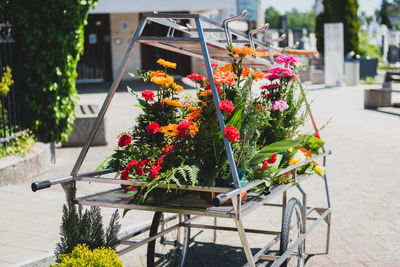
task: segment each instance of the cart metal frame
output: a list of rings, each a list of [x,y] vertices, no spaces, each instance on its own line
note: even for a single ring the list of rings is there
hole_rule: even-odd
[[[124,184],[131,185],[130,181],[122,180],[103,176],[117,171],[111,169],[81,173],[78,173],[95,136],[128,65],[137,43],[150,45],[204,60],[215,104],[218,108],[219,98],[213,76],[211,62],[220,63],[227,63],[229,58],[226,54],[225,45],[234,43],[243,44],[248,44],[259,52],[270,55],[268,59],[258,57],[256,52],[252,57],[246,57],[244,61],[245,65],[258,69],[265,70],[274,64],[273,51],[285,52],[285,49],[274,48],[273,43],[281,40],[284,36],[279,39],[263,42],[253,37],[257,33],[268,30],[268,24],[262,28],[250,31],[248,35],[228,27],[230,22],[244,18],[248,12],[244,12],[236,17],[226,19],[220,23],[198,14],[191,14],[145,13],[134,35],[96,120],[69,176],[32,183],[32,190],[36,191],[57,184],[62,185],[68,199],[79,205],[83,205],[155,211],[179,214],[163,219],[162,225],[177,218],[179,222],[168,228],[163,227],[159,233],[137,242],[129,240],[149,230],[149,225],[120,238],[122,244],[128,246],[118,251],[119,254],[124,254],[172,231],[178,230],[182,227],[210,229],[214,230],[214,242],[216,237],[216,230],[237,231],[239,235],[249,267],[253,267],[258,260],[269,260],[274,261],[273,266],[279,266],[286,260],[297,245],[304,241],[306,237],[314,228],[317,224],[324,220],[327,224],[326,254],[329,248],[331,217],[331,207],[326,174],[323,180],[325,187],[327,204],[327,208],[313,208],[307,206],[307,194],[300,184],[310,175],[297,175],[297,168],[312,161],[322,159],[325,167],[329,151],[282,170],[278,175],[291,174],[293,182],[271,188],[269,194],[250,195],[246,201],[241,201],[241,193],[249,191],[266,182],[262,180],[257,180],[241,187],[230,142],[224,137],[224,143],[234,183],[234,188],[191,186],[179,187],[171,184],[170,188],[182,189],[191,192],[202,192],[221,193],[214,198],[214,205],[206,204],[200,201],[193,201],[188,204],[183,204],[180,198],[169,201],[162,204],[154,203],[130,204],[131,197],[120,188],[79,197],[75,196],[77,181],[82,181],[120,185]],[[307,220],[315,220],[290,246],[285,253],[279,256],[268,253],[272,246],[279,241],[281,232],[244,228],[242,218],[260,206],[273,206],[282,208],[282,219],[285,211],[288,190],[295,187],[302,193],[302,225],[307,226]],[[276,235],[270,242],[253,256],[247,237],[247,233]],[[142,36],[146,23],[155,23],[169,27],[168,36]],[[234,220],[236,227],[216,226],[216,218],[230,218]],[[192,222],[201,216],[207,216],[214,217],[214,225],[196,224]],[[216,108],[219,123],[222,133],[225,127],[224,118],[220,110]],[[269,200],[283,193],[282,204],[268,204]],[[190,20],[193,24],[184,26],[175,22],[180,19]],[[176,30],[185,33],[185,37],[173,37]],[[182,214],[195,215],[184,221]],[[225,206],[221,205],[231,200],[233,205]],[[320,216],[314,217],[308,216],[314,211]],[[311,116],[315,128],[315,122]],[[225,38],[220,36],[224,33]]]

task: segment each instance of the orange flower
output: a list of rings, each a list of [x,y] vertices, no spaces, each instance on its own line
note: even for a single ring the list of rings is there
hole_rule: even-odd
[[[251,48],[247,46],[245,46],[238,48],[234,48],[232,49],[234,53],[235,54],[239,55],[241,57],[245,57],[247,55],[249,56],[254,54],[255,53],[254,49]]]
[[[174,83],[174,81],[173,77],[169,75],[164,72],[160,71],[155,71],[157,72],[153,72],[150,74],[151,80],[152,82],[156,84],[169,86]]]
[[[157,60],[157,63],[167,68],[171,68],[176,69],[177,64],[172,62],[170,62],[160,58],[160,59]]]
[[[257,71],[252,74],[252,75],[256,82],[257,81],[260,79],[264,79],[265,74],[261,71]]]
[[[167,99],[163,99],[163,102],[167,104],[168,105],[178,107],[183,107],[183,104],[177,100],[173,100],[169,99],[165,98]]]
[[[217,70],[220,71],[233,71],[233,67],[232,64],[225,64],[227,65],[218,68]]]
[[[194,137],[199,130],[196,123],[193,123],[189,128],[189,132],[192,138],[193,137]]]
[[[180,92],[184,90],[182,86],[175,84],[177,83],[172,83],[171,86],[176,92]]]
[[[201,96],[206,96],[204,97],[212,95],[212,91],[210,90],[206,90],[202,92],[198,95]]]
[[[170,124],[166,126],[162,126],[160,130],[160,132],[168,136],[173,137],[177,136],[179,132],[178,132],[177,128],[177,124]]]
[[[217,71],[214,72],[214,80],[217,85],[224,83],[228,84],[233,85],[234,81],[234,79],[238,79],[237,78],[236,74],[230,71],[226,71],[226,72],[217,70]]]
[[[202,112],[202,109],[198,108],[194,110],[194,112],[188,114],[185,119],[190,121],[194,121],[195,120],[199,117]]]
[[[241,75],[243,77],[248,77],[248,76],[250,72],[250,68],[246,67],[243,67]]]
[[[209,102],[207,101],[201,101],[201,106],[205,107],[208,106]]]

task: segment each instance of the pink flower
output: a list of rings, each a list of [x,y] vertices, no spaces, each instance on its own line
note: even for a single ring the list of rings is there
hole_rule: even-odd
[[[286,77],[293,77],[294,75],[293,71],[292,70],[288,68],[276,67],[272,67],[268,69],[268,72],[272,74],[275,74],[279,76]]]
[[[296,57],[292,56],[285,56],[281,55],[277,57],[276,62],[280,64],[284,64],[285,68],[286,67],[293,65],[299,61]]]
[[[261,89],[271,89],[279,87],[279,85],[275,83],[270,83],[272,84],[266,85],[261,86]]]
[[[245,104],[245,108],[248,109],[249,105],[247,104]]]
[[[266,98],[270,93],[271,92],[267,91],[261,96],[264,98]]]
[[[155,95],[153,91],[149,90],[144,90],[141,94],[141,95],[145,100],[152,101],[154,97],[154,95]]]
[[[225,127],[224,136],[232,142],[234,142],[240,139],[240,134],[238,130],[235,126],[227,126]]]
[[[286,101],[284,100],[277,100],[279,101],[274,101],[273,100],[271,109],[274,111],[278,110],[282,112],[288,109],[289,107]]]
[[[268,74],[264,76],[266,77],[264,78],[271,80],[271,81],[277,79],[278,79],[281,77],[277,74]]]
[[[223,111],[227,113],[228,115],[232,115],[231,114],[234,109],[234,107],[231,101],[227,100],[221,100],[219,103],[218,108]]]

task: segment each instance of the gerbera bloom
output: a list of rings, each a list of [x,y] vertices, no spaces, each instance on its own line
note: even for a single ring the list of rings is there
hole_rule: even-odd
[[[219,71],[233,71],[233,67],[232,64],[227,64],[223,66],[222,66],[217,69]]]
[[[183,120],[179,122],[177,128],[178,132],[181,134],[185,133],[189,128],[192,124],[192,122],[188,120]]]
[[[284,64],[285,68],[286,67],[293,65],[299,61],[296,57],[292,56],[285,56],[281,55],[277,57],[276,62],[280,64]]]
[[[276,67],[272,67],[268,69],[268,73],[275,74],[276,74],[283,77],[294,77],[294,74],[292,70],[288,68]]]
[[[131,144],[131,140],[132,140],[131,136],[125,135],[125,134],[121,136],[120,137],[118,141],[118,145],[119,147],[123,147],[127,146]]]
[[[161,132],[166,135],[172,137],[174,137],[178,135],[177,124],[170,124],[166,126],[162,126],[160,129],[160,133]]]
[[[226,112],[228,115],[232,115],[231,114],[234,109],[234,107],[231,101],[227,100],[221,100],[219,103],[218,108],[222,111]]]
[[[234,54],[239,55],[241,57],[243,57],[247,55],[249,56],[254,54],[255,52],[253,48],[246,46],[245,46],[238,48],[234,48],[232,49]]]
[[[190,121],[194,121],[195,120],[199,117],[202,112],[202,109],[198,108],[197,109],[193,111],[194,112],[188,114],[185,119]]]
[[[274,101],[273,100],[271,109],[274,111],[278,110],[282,112],[288,109],[289,107],[289,106],[285,100],[277,100],[279,101]]]
[[[251,69],[248,67],[243,67],[241,75],[243,77],[248,77],[249,74]]]
[[[225,127],[224,136],[232,142],[234,142],[240,139],[240,134],[238,130],[235,126],[227,126]]]
[[[217,85],[224,83],[228,84],[233,85],[234,81],[234,79],[238,79],[237,78],[236,74],[230,71],[226,71],[226,72],[217,70],[217,71],[214,72],[214,80]]]
[[[270,83],[272,84],[266,85],[261,86],[261,89],[271,89],[279,87],[279,84],[274,83]]]
[[[141,95],[144,99],[148,101],[152,101],[154,99],[154,95],[155,95],[153,91],[151,90],[144,90],[141,94]]]
[[[173,100],[165,98],[166,99],[162,99],[164,100],[162,101],[168,105],[178,107],[183,107],[183,104],[177,100]]]
[[[176,69],[177,64],[172,62],[170,62],[160,58],[160,59],[157,60],[157,63],[167,68],[171,68]]]
[[[264,76],[266,77],[264,78],[268,79],[272,81],[273,80],[278,79],[281,77],[277,74],[272,74],[270,73]]]
[[[146,128],[146,129],[149,133],[154,134],[158,132],[159,132],[160,128],[160,126],[157,122],[153,122],[149,124]]]

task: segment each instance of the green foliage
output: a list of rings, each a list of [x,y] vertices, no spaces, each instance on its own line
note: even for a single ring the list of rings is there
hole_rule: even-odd
[[[287,18],[288,24],[289,29],[301,29],[306,28],[309,32],[314,32],[315,28],[315,21],[314,16],[315,16],[313,11],[307,12],[299,12],[295,7],[290,11],[284,12]],[[281,14],[275,8],[271,6],[265,10],[265,21],[270,24],[270,28],[274,29],[278,29],[280,25],[279,24]]]
[[[119,258],[117,254],[113,249],[109,248],[99,248],[92,250],[85,244],[80,244],[75,247],[71,253],[67,254],[62,254],[57,257],[59,262],[53,265],[49,265],[52,267],[67,267],[80,266],[113,267],[123,267],[122,262]]]
[[[95,249],[101,247],[108,247],[114,249],[119,243],[117,236],[117,234],[120,229],[120,225],[118,221],[119,216],[117,210],[111,217],[109,225],[105,232],[103,229],[103,225],[102,218],[99,207],[92,207],[83,213],[81,205],[78,210],[75,205],[71,203],[63,206],[63,212],[62,223],[60,228],[61,240],[57,245],[56,252],[55,250],[56,255],[71,253],[76,246],[84,243],[91,249]]]
[[[392,29],[393,26],[390,20],[388,12],[391,5],[387,0],[382,0],[380,9],[378,12],[378,16],[380,20],[380,23],[385,25],[389,28],[387,29]]]
[[[77,96],[75,81],[77,76],[76,67],[80,56],[83,52],[84,32],[84,26],[86,25],[89,8],[94,6],[97,0],[66,0],[62,1],[46,0],[5,0],[0,3],[0,13],[10,20],[15,27],[14,34],[16,41],[14,63],[16,63],[16,70],[19,87],[24,89],[24,95],[20,96],[24,101],[23,106],[23,112],[26,123],[42,141],[55,141],[66,140],[72,129],[72,124],[75,117],[75,107]]]
[[[317,48],[319,52],[324,53],[324,34],[323,23],[334,23],[341,22],[343,23],[344,37],[344,53],[346,54],[351,51],[358,53],[359,43],[359,36],[358,34],[360,26],[359,24],[357,12],[359,6],[357,0],[323,0],[324,12],[318,15],[316,19],[316,26]]]
[[[3,73],[0,82],[0,97],[5,97],[7,96],[10,89],[10,88],[14,82],[12,78],[11,69],[11,68],[7,66],[3,68]]]
[[[14,155],[25,156],[31,152],[32,151],[32,147],[34,146],[36,142],[36,138],[35,137],[32,133],[28,132],[17,132],[13,134],[17,137],[13,139],[12,140],[12,141],[7,144],[7,147],[4,142],[0,144],[0,158],[4,157],[8,155]]]
[[[381,52],[379,46],[371,44],[366,32],[361,32],[359,35],[359,41],[360,39],[359,46],[359,54],[362,56],[367,57],[383,59],[382,58]]]

